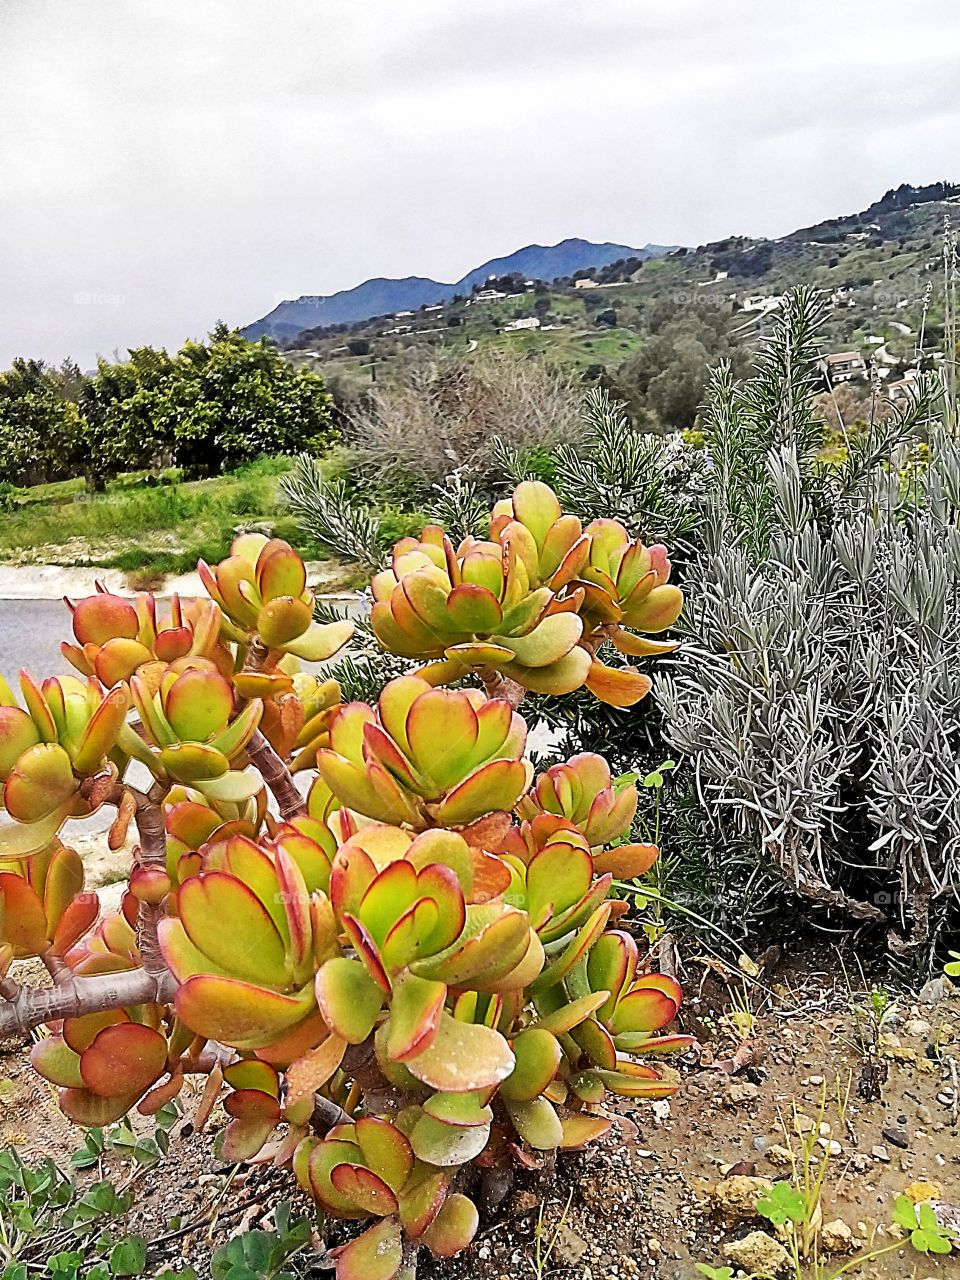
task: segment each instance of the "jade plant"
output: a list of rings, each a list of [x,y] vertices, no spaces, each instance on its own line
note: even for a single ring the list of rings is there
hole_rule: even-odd
[[[681,1004],[681,988],[641,953],[611,885],[647,871],[659,850],[629,841],[638,792],[590,753],[534,776],[519,708],[526,690],[561,693],[585,686],[599,699],[628,706],[649,690],[648,675],[598,656],[608,642],[630,657],[655,656],[672,646],[659,638],[682,607],[663,547],[646,548],[612,520],[581,527],[544,484],[527,482],[493,512],[489,540],[454,544],[435,526],[397,544],[390,568],[374,578],[373,626],[385,648],[420,663],[385,685],[376,704],[342,703],[337,682],[299,667],[330,658],[350,640],[350,623],[315,623],[302,560],[284,541],[244,534],[221,565],[199,567],[211,599],[161,610],[149,594],[131,601],[103,591],[71,605],[74,637],[62,651],[77,673],[36,683],[24,673],[20,697],[0,686],[0,772],[6,816],[0,830],[0,1035],[47,1027],[31,1051],[35,1069],[58,1089],[63,1112],[80,1125],[103,1126],[134,1110],[153,1115],[180,1093],[188,1076],[206,1077],[195,1123],[203,1124],[222,1090],[228,1122],[219,1139],[223,1158],[285,1164],[324,1214],[363,1225],[337,1255],[338,1280],[411,1280],[420,1248],[445,1258],[468,1246],[478,1227],[477,1193],[518,1165],[536,1169],[553,1152],[580,1148],[608,1131],[604,1097],[663,1098],[678,1089],[676,1073],[650,1062],[691,1042],[667,1031]],[[128,885],[118,912],[103,914],[63,826],[106,806],[115,812],[107,840],[119,852],[135,826]],[[33,957],[49,971],[47,986],[18,982],[16,965]]]

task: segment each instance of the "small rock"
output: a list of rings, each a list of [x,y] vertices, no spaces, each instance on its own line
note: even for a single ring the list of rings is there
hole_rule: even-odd
[[[756,1202],[770,1191],[773,1185],[770,1179],[760,1176],[735,1175],[721,1180],[714,1189],[713,1194],[719,1209],[728,1218],[735,1221],[756,1217]]]
[[[725,1100],[733,1106],[742,1105],[757,1098],[759,1094],[759,1089],[757,1085],[747,1082],[732,1080],[726,1089]]]
[[[928,1021],[917,1018],[909,1020],[903,1028],[905,1035],[924,1040],[929,1037],[931,1030],[931,1025]]]
[[[778,1144],[772,1144],[767,1148],[766,1157],[771,1163],[777,1167],[791,1167],[793,1162],[790,1150],[786,1147]]]
[[[904,1150],[908,1149],[909,1145],[909,1139],[907,1134],[903,1129],[894,1127],[886,1127],[882,1129],[882,1136],[888,1140],[892,1145]]]
[[[775,1276],[783,1275],[791,1265],[791,1258],[785,1247],[763,1231],[755,1231],[741,1239],[724,1244],[722,1251],[725,1257],[747,1272]]]
[[[820,1243],[825,1252],[832,1254],[843,1254],[851,1252],[855,1246],[855,1240],[852,1230],[843,1220],[838,1218],[823,1225],[820,1236]]]
[[[807,1079],[806,1083],[813,1086],[819,1086],[823,1084],[824,1078],[819,1075],[813,1075]]]
[[[530,1191],[521,1190],[514,1193],[510,1201],[508,1210],[511,1216],[524,1216],[538,1209],[542,1201],[541,1197]]]
[[[813,1130],[814,1126],[814,1121],[804,1113],[798,1112],[794,1118],[794,1127],[799,1134],[804,1134]]]
[[[661,1241],[655,1237],[650,1237],[646,1242],[647,1252],[654,1256],[658,1255],[661,1251],[662,1247]]]
[[[941,976],[927,981],[919,992],[919,1002],[928,1007],[934,1006],[943,1000],[952,985],[945,977]]]
[[[817,1140],[819,1145],[831,1156],[836,1156],[840,1155],[842,1151],[842,1147],[840,1143],[833,1139],[821,1137]]]
[[[873,1145],[871,1153],[874,1159],[884,1163],[888,1163],[890,1159],[889,1154],[885,1146],[881,1145]]]
[[[579,1262],[588,1249],[588,1243],[562,1221],[548,1225],[546,1214],[544,1220],[544,1230],[549,1232],[547,1239],[555,1238],[553,1253],[557,1261],[568,1266],[572,1266]]]

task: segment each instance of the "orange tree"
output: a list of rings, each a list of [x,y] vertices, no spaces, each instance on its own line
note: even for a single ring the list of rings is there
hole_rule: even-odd
[[[525,690],[561,694],[586,686],[600,700],[627,707],[648,693],[649,676],[597,656],[606,643],[632,657],[655,656],[673,645],[651,638],[674,623],[683,605],[663,547],[644,547],[612,519],[581,526],[544,484],[527,482],[493,510],[489,538],[455,545],[435,526],[395,546],[391,567],[373,578],[372,626],[385,648],[420,664],[384,686],[376,705],[341,702],[338,684],[300,670],[300,661],[323,662],[350,641],[351,623],[317,624],[302,561],[286,542],[244,534],[219,566],[198,566],[210,598],[160,612],[150,594],[130,601],[102,591],[71,606],[74,640],[62,649],[77,674],[21,683],[22,701],[0,689],[0,772],[6,821],[0,829],[0,1035],[48,1025],[31,1053],[36,1070],[59,1089],[61,1109],[80,1125],[110,1124],[134,1107],[147,1116],[180,1093],[187,1075],[206,1075],[198,1123],[226,1088],[222,1156],[284,1163],[327,1215],[364,1221],[366,1229],[337,1253],[339,1280],[411,1278],[420,1246],[443,1258],[467,1246],[477,1229],[476,1189],[485,1174],[597,1139],[609,1126],[598,1110],[607,1090],[632,1098],[666,1097],[678,1086],[644,1060],[689,1044],[688,1036],[664,1034],[682,998],[675,980],[654,971],[620,921],[627,904],[608,898],[613,879],[641,875],[658,855],[655,846],[626,842],[638,801],[634,786],[613,779],[602,757],[583,753],[535,778],[519,707]],[[105,916],[60,828],[107,805],[115,810],[109,845],[122,848],[131,822],[139,835],[120,911]],[[51,977],[43,989],[17,983],[14,961],[39,958]]]

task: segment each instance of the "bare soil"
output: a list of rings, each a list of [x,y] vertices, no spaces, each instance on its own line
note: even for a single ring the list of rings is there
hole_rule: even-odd
[[[893,1200],[900,1194],[960,1206],[960,1140],[958,1080],[960,1057],[960,992],[939,978],[918,993],[895,994],[883,1023],[854,1013],[850,1004],[871,1005],[815,969],[768,976],[743,1005],[728,998],[740,979],[712,964],[685,974],[687,1027],[700,1035],[703,1048],[681,1064],[685,1088],[671,1101],[653,1104],[614,1100],[608,1112],[615,1123],[609,1136],[594,1147],[520,1174],[499,1211],[484,1221],[472,1249],[454,1261],[421,1260],[422,1280],[509,1280],[525,1276],[569,1280],[686,1280],[697,1275],[695,1263],[728,1264],[723,1247],[757,1229],[773,1229],[753,1212],[754,1195],[738,1195],[739,1178],[789,1178],[783,1162],[787,1136],[823,1122],[816,1153],[828,1162],[821,1204],[824,1224],[840,1218],[855,1242],[885,1243]],[[282,1198],[310,1210],[285,1172],[260,1166],[227,1169],[213,1156],[211,1139],[222,1117],[203,1136],[191,1132],[192,1098],[186,1097],[185,1119],[176,1127],[168,1159],[136,1175],[138,1198],[128,1226],[152,1240],[147,1273],[188,1263],[207,1276],[211,1251],[238,1230],[271,1225],[271,1212]],[[22,1045],[0,1057],[0,1143],[14,1143],[30,1154],[50,1153],[65,1163],[83,1136],[59,1115],[51,1091],[31,1073]],[[904,1247],[852,1275],[886,1279],[960,1274],[958,1259],[926,1259]],[[292,1268],[301,1276],[329,1274],[332,1263],[326,1247],[345,1238],[342,1223]],[[118,1155],[112,1156],[118,1181],[130,1173]],[[847,1259],[841,1251],[830,1260],[835,1269]]]

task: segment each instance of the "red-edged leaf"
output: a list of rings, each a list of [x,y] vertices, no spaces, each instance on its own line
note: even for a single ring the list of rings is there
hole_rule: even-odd
[[[398,1204],[395,1194],[379,1176],[371,1170],[362,1166],[344,1163],[337,1166],[331,1171],[331,1183],[340,1194],[354,1202],[360,1210],[371,1215],[384,1216],[397,1212]]]
[[[413,1151],[407,1138],[396,1126],[385,1120],[375,1116],[363,1116],[356,1122],[355,1135],[368,1165],[376,1170],[394,1193],[398,1194],[405,1185],[413,1168],[414,1160]]]
[[[371,978],[366,968],[360,961],[341,956],[326,961],[317,974],[315,983],[317,1002],[328,1026],[349,1044],[361,1044],[373,1029],[383,1002],[383,991]]]
[[[387,1049],[390,1058],[400,1063],[424,1049],[436,1034],[447,991],[445,984],[406,973],[399,977],[395,984],[391,1003]]]
[[[130,1022],[104,1027],[81,1056],[80,1069],[84,1084],[89,1091],[102,1097],[114,1097],[141,1093],[159,1078],[166,1066],[167,1048],[166,1040],[160,1033],[146,1026]]]
[[[334,1252],[337,1262],[337,1280],[394,1280],[400,1269],[403,1258],[401,1231],[398,1222],[392,1217],[385,1219],[371,1227],[356,1239]]]
[[[462,1194],[456,1193],[447,1197],[438,1215],[423,1234],[422,1240],[436,1257],[452,1257],[467,1247],[475,1236],[479,1223],[478,1211],[472,1201]]]
[[[419,1080],[442,1092],[468,1092],[497,1085],[511,1073],[515,1064],[514,1056],[503,1036],[488,1027],[460,1022],[442,1011],[436,1034],[427,1047],[407,1059],[406,1065]]]
[[[286,1072],[287,1092],[287,1106],[292,1105],[313,1094],[326,1083],[340,1066],[348,1043],[337,1034],[330,1034],[326,1039],[290,1064]]]
[[[286,995],[237,980],[216,976],[198,975],[191,978],[179,988],[176,998],[177,1012],[186,1024],[200,1035],[240,1049],[254,1049],[269,1045],[308,1016],[314,1007],[312,983],[293,995]]]

